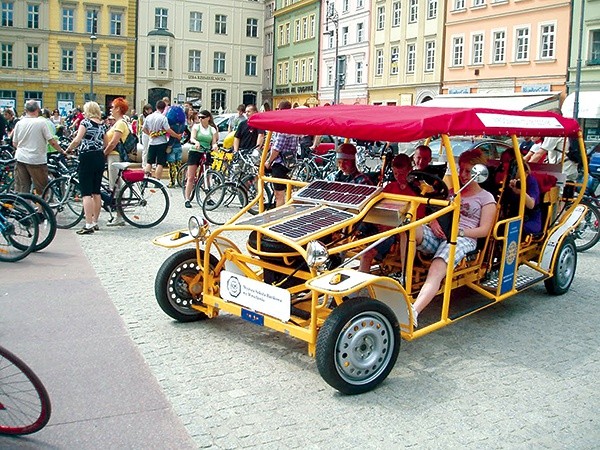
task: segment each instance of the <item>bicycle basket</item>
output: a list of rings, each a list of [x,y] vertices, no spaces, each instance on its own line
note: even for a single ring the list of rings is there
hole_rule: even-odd
[[[136,182],[144,180],[145,174],[144,170],[125,170],[122,174],[122,178],[127,182]]]

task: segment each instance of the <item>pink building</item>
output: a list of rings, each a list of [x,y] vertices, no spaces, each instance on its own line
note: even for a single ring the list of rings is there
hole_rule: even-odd
[[[559,100],[565,96],[569,46],[571,1],[567,0],[449,0],[446,15],[446,30],[444,56],[443,94],[432,101],[441,106],[489,106],[511,109],[547,109],[559,106]]]

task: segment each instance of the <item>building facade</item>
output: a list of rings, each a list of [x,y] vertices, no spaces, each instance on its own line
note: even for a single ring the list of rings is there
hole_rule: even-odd
[[[381,0],[375,2],[372,7],[371,24],[372,48],[370,57],[369,78],[369,100],[372,104],[395,105],[408,105],[419,104],[429,100],[440,93],[444,63],[443,52],[445,0]]]
[[[275,36],[274,26],[275,22],[274,15],[276,4],[276,0],[265,0],[264,42],[263,65],[263,69],[262,108],[272,108],[273,104],[273,75]]]
[[[2,0],[0,4],[1,10],[0,37],[0,108],[10,106],[21,112],[26,101],[34,98],[44,107],[51,109],[57,108],[65,113],[91,99],[95,99],[106,111],[113,98],[120,96],[133,100],[135,72],[135,58],[136,0],[109,0],[102,2],[76,1],[66,2],[51,0],[46,2],[18,0]]]
[[[277,0],[274,26],[275,30],[273,103],[274,107],[282,100],[288,100],[295,106],[316,104],[318,87],[318,73],[320,6],[320,0]]]
[[[509,108],[518,103],[511,103],[511,97],[526,97],[530,94],[548,93],[551,101],[546,107],[558,106],[559,96],[565,96],[569,47],[571,2],[567,0],[450,0],[446,16],[445,68],[443,79],[443,94],[462,95],[461,104],[470,107],[469,96],[498,95],[498,102],[502,102],[502,106]],[[511,109],[529,109],[525,102],[523,108],[515,106]]]
[[[172,0],[160,1],[140,0],[138,28],[137,108],[147,103],[154,104],[163,97],[169,97],[175,102],[192,101],[196,106],[218,113],[235,111],[239,104],[260,104],[263,87],[263,49],[264,5],[263,1],[241,0],[188,0],[184,2]]]
[[[371,0],[332,0],[321,4],[321,37],[319,65],[319,96],[320,104],[334,104],[336,82],[336,53],[338,57],[339,91],[339,103],[346,104],[368,104],[368,75],[367,71],[370,47],[369,41],[370,31]]]

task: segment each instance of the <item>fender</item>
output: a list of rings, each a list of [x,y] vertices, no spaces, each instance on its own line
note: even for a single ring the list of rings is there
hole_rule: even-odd
[[[581,222],[587,211],[587,207],[584,205],[578,205],[570,216],[558,227],[553,231],[546,241],[540,262],[540,267],[549,272],[554,262],[554,256],[565,235],[570,232]]]

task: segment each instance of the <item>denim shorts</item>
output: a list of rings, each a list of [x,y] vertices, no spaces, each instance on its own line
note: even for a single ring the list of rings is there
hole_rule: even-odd
[[[183,147],[180,146],[176,147],[172,147],[172,148],[171,152],[167,154],[167,161],[168,163],[172,163],[177,162],[182,160],[182,148]]]
[[[429,226],[423,226],[423,241],[417,246],[417,250],[427,254],[433,254],[435,258],[441,258],[448,264],[450,245],[445,238],[440,239],[435,235]],[[475,239],[466,237],[458,237],[456,247],[455,254],[454,267],[470,252],[476,249],[477,245],[477,241]]]

